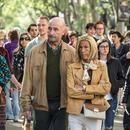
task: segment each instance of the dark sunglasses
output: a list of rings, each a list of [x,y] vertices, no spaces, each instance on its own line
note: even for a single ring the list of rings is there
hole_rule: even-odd
[[[26,37],[21,37],[20,40],[23,40],[30,41],[30,38]]]

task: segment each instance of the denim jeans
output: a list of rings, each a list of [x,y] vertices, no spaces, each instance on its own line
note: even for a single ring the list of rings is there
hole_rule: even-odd
[[[6,85],[5,89],[6,95],[6,118],[9,119],[19,119],[20,110],[19,103],[19,91],[18,90],[14,90],[13,93],[12,91],[10,96],[10,82]],[[12,101],[10,98],[11,95]]]
[[[68,120],[69,122],[69,129],[72,130],[83,130],[84,127],[85,129],[86,130],[101,130],[101,128],[102,120],[93,119],[89,118],[86,118],[83,114],[77,115],[69,114]]]
[[[116,97],[110,100],[108,100],[108,101],[110,105],[109,109],[106,111],[105,125],[105,129],[106,128],[109,130],[110,127],[112,129],[114,125],[115,112],[117,107],[117,97]]]

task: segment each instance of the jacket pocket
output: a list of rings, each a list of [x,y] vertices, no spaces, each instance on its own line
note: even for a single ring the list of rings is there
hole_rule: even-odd
[[[34,66],[33,69],[33,81],[32,79],[33,85],[33,94],[35,97],[36,99],[37,97],[39,92],[41,81],[41,69],[42,71],[41,66]]]

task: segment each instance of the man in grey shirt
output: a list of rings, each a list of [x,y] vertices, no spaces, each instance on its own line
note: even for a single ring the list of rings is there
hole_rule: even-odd
[[[25,57],[27,57],[27,56],[33,47],[39,44],[44,42],[48,37],[48,27],[49,21],[48,17],[44,16],[42,16],[38,18],[37,21],[37,27],[39,35],[31,41],[30,41],[25,49]]]

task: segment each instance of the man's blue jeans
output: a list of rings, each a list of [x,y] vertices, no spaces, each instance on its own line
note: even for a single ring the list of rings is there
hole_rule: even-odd
[[[105,124],[105,128],[109,128],[107,129],[112,128],[113,128],[114,124],[115,113],[117,106],[117,97],[114,98],[110,100],[108,100],[109,104],[110,104],[110,108],[106,111],[106,115]]]
[[[10,96],[10,82],[6,85],[5,91],[6,93],[6,118],[9,119],[17,119],[15,120],[19,119],[20,108],[19,105],[19,91],[17,90],[13,90],[15,91],[11,92],[11,94]],[[10,98],[10,97],[11,96],[11,99],[12,97],[12,102]]]

